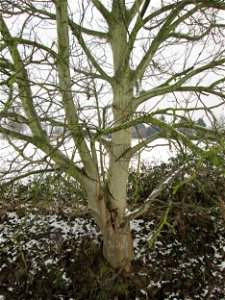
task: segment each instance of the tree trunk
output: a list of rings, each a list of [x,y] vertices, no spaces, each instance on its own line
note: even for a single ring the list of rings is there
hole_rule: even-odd
[[[131,267],[131,261],[134,255],[133,244],[129,223],[127,224],[123,224],[120,226],[116,226],[112,223],[107,225],[103,230],[103,254],[108,263],[114,268],[121,268],[127,272],[129,272]]]
[[[89,192],[89,208],[93,217],[98,225],[101,231],[103,240],[103,255],[108,263],[114,268],[121,268],[127,272],[129,272],[131,265],[131,260],[133,259],[134,253],[132,235],[131,237],[130,222],[124,221],[124,215],[122,219],[118,213],[119,207],[112,209],[107,205],[109,197],[108,193],[103,191],[97,184],[95,191],[97,191],[97,195],[95,195],[95,201],[93,201],[93,194]]]

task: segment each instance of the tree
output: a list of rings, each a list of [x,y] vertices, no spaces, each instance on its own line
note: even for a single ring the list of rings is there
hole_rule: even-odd
[[[178,170],[154,189],[140,208],[135,211],[127,213],[127,185],[129,165],[133,155],[144,148],[149,143],[159,138],[163,138],[179,142],[195,152],[199,159],[210,157],[209,152],[203,150],[190,139],[177,130],[182,126],[196,129],[198,126],[185,117],[183,124],[178,122],[183,113],[206,110],[205,97],[209,94],[217,98],[217,104],[207,107],[207,111],[224,104],[224,66],[225,62],[224,47],[224,22],[221,11],[225,9],[225,5],[222,1],[184,0],[158,1],[154,6],[150,0],[125,1],[121,0],[102,1],[98,0],[71,1],[61,0],[50,1],[2,0],[0,12],[1,56],[0,61],[1,83],[1,118],[14,118],[25,125],[27,134],[15,131],[1,124],[0,132],[6,136],[22,156],[25,147],[20,147],[11,137],[23,141],[25,145],[31,144],[42,151],[43,155],[42,165],[49,171],[60,170],[76,180],[84,188],[89,210],[102,232],[104,257],[115,268],[119,267],[129,270],[133,254],[133,243],[130,230],[130,221],[142,215],[149,207],[152,200],[159,196],[164,187],[171,183]],[[141,123],[162,129],[134,146],[131,143],[131,128]],[[219,152],[224,146],[222,137],[214,135],[212,129],[205,129],[213,138],[217,138],[217,144],[214,153]],[[49,126],[63,129],[55,142],[50,135],[45,129]],[[21,108],[22,113],[9,111],[13,104]],[[172,119],[170,125],[158,117],[163,115]],[[72,149],[71,153],[62,150],[69,142]],[[109,157],[109,164],[105,163],[102,155],[106,152]],[[41,163],[33,155],[28,162]],[[155,100],[159,103],[165,102],[164,109],[157,104],[152,106]],[[137,117],[137,111],[142,109],[143,113]],[[29,171],[16,179],[33,173]],[[196,101],[203,105],[195,107]],[[174,101],[174,106],[167,99]],[[190,105],[184,105],[189,101]]]
[[[225,114],[221,114],[217,119],[216,117],[213,124],[213,128],[214,128],[219,131],[221,131],[225,129]]]
[[[132,138],[138,139],[139,138],[145,138],[147,135],[147,129],[145,125],[143,124],[139,124],[133,128],[132,131]]]
[[[159,118],[162,122],[166,122],[166,117],[163,115],[162,114]]]
[[[201,116],[196,122],[197,125],[204,127],[206,127],[206,124],[203,118]]]
[[[12,119],[8,118],[10,117],[6,118],[5,122],[4,121],[3,119],[3,124],[5,123],[5,126],[10,129],[14,131],[21,132],[23,132],[24,128],[24,126],[23,122],[18,121],[14,114],[19,113],[20,113],[19,109],[17,107],[11,106],[8,111],[12,113],[13,114],[13,118]]]
[[[192,123],[191,120],[186,120],[188,119],[181,118],[179,122],[180,126],[176,129],[180,132],[186,136],[190,137],[194,137],[192,136],[196,135],[196,131],[192,128],[191,123]],[[188,124],[188,126],[184,126],[186,125]]]

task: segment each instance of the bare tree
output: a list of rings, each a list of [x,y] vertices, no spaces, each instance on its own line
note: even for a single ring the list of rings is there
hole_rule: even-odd
[[[75,1],[59,0],[52,1],[2,0],[0,11],[0,43],[1,105],[0,118],[13,118],[25,124],[27,135],[8,127],[1,123],[0,132],[8,137],[24,141],[24,145],[31,144],[42,151],[43,155],[42,165],[47,164],[68,174],[83,186],[89,210],[102,232],[104,256],[113,267],[119,267],[129,270],[133,254],[133,243],[130,230],[130,221],[144,213],[153,199],[159,196],[162,190],[171,182],[179,170],[172,175],[155,188],[140,208],[132,212],[126,212],[128,171],[131,158],[150,143],[160,138],[178,142],[193,151],[199,159],[206,158],[210,159],[211,152],[201,148],[190,138],[176,129],[192,127],[195,131],[206,132],[214,142],[214,155],[224,148],[222,133],[216,136],[212,129],[202,127],[192,122],[192,114],[197,111],[206,111],[209,119],[213,119],[213,108],[220,107],[224,102],[225,63],[224,32],[225,23],[223,16],[225,5],[223,1],[189,0],[154,1],[144,0],[125,1],[121,0],[79,0]],[[154,135],[141,141],[133,147],[131,143],[131,128],[143,123],[160,128]],[[62,128],[56,142],[52,140],[49,132],[43,129],[48,126]],[[16,103],[23,109],[22,113],[13,115],[9,109]],[[19,154],[26,158],[22,149],[13,142]],[[158,117],[162,115],[170,119],[169,124]],[[71,153],[62,150],[70,143]],[[32,156],[28,161],[41,164]],[[104,159],[104,152],[109,156],[109,164]],[[213,101],[208,103],[209,94]]]

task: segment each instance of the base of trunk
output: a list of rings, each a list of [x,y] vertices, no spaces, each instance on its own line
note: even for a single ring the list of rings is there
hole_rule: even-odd
[[[129,224],[128,224],[121,228],[119,226],[118,228],[111,226],[113,225],[108,226],[105,229],[103,233],[103,254],[105,258],[113,268],[121,268],[128,272],[130,271],[131,264],[131,260],[133,259],[134,254],[133,245],[133,241],[131,235],[130,227]]]

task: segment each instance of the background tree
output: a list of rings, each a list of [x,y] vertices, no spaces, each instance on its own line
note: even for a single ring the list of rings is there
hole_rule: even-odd
[[[196,122],[197,125],[204,127],[206,127],[206,124],[203,118],[201,116]]]
[[[213,123],[212,126],[214,128],[219,131],[223,131],[225,128],[225,116],[224,114],[220,114],[219,117],[215,118]]]
[[[178,121],[186,112],[188,116],[194,111],[211,110],[224,104],[224,66],[225,62],[224,47],[224,20],[221,12],[225,7],[223,1],[187,0],[162,1],[153,3],[148,0],[125,1],[121,0],[102,1],[98,0],[76,1],[57,0],[53,1],[18,1],[2,0],[0,12],[0,35],[1,109],[0,118],[14,118],[19,122],[24,123],[26,134],[8,128],[1,123],[0,130],[23,158],[27,158],[26,151],[28,144],[42,151],[42,168],[46,166],[45,171],[60,170],[79,182],[83,188],[90,212],[101,230],[103,239],[103,253],[108,262],[114,267],[121,267],[128,270],[133,256],[133,245],[130,229],[130,221],[144,213],[153,199],[157,197],[166,185],[170,184],[176,172],[155,188],[140,208],[135,211],[127,213],[127,185],[129,165],[133,155],[144,148],[149,143],[159,138],[164,138],[189,148],[200,159],[206,158],[210,159],[224,148],[224,138],[222,134],[215,137],[212,129],[205,129],[212,139],[218,138],[211,151],[202,149],[177,129],[181,127],[197,129],[198,125],[194,124],[189,116],[184,118],[182,124]],[[131,128],[141,123],[162,129],[133,147],[131,143]],[[63,128],[56,140],[51,138],[51,134],[44,129],[48,126]],[[40,165],[40,159],[32,155],[27,162]],[[216,98],[213,105],[206,104],[208,94]],[[11,114],[10,107],[17,105],[20,109],[20,113]],[[158,118],[162,115],[170,118],[172,122],[167,123]],[[103,158],[105,152],[109,158],[108,164]],[[137,117],[136,112],[143,110],[143,114]],[[23,142],[17,143],[10,138],[15,138]],[[65,147],[70,147],[71,151],[65,151]],[[18,177],[27,176],[30,172]]]

